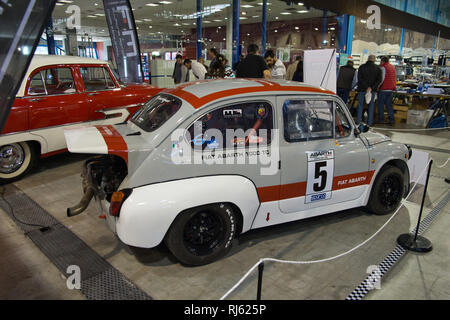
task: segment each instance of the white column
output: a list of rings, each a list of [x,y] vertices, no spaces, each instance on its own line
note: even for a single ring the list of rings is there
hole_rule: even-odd
[[[227,8],[226,15],[227,19],[226,30],[226,57],[229,62],[230,67],[232,63],[232,55],[233,35],[233,11],[231,6]]]

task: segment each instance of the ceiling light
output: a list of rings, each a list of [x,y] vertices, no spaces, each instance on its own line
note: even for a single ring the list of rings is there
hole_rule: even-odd
[[[204,20],[204,21],[202,22],[207,24],[212,22],[210,21]]]
[[[57,2],[56,5],[59,6],[63,6],[66,4]]]
[[[282,12],[279,14],[284,15],[291,15],[291,13],[289,12]]]
[[[363,23],[367,23],[367,20],[361,19],[360,22]]]
[[[276,20],[280,19],[278,18],[280,17],[275,17]]]
[[[253,18],[258,18],[260,16],[256,15],[254,16],[251,17]]]
[[[251,8],[255,6],[251,5],[245,4],[247,5],[241,5],[241,7],[246,8]]]
[[[176,23],[175,22],[174,26],[182,26],[180,24]]]
[[[136,19],[135,22],[138,23],[142,23],[144,21]]]
[[[316,31],[320,30],[318,28],[314,28],[315,32]]]
[[[248,13],[244,11],[243,10],[242,15],[246,15]]]
[[[273,31],[276,33],[279,31],[277,30]]]
[[[154,7],[159,6],[159,4],[153,3],[149,3],[145,5],[148,6]]]
[[[299,6],[303,6],[305,4],[301,2],[298,3]]]
[[[159,1],[159,3],[164,4],[172,4],[172,2],[168,1]]]
[[[297,26],[296,25],[295,30],[299,30],[299,27]]]
[[[249,18],[246,17],[240,17],[240,20],[245,20]]]
[[[222,20],[218,19],[212,21],[216,22],[222,22]],[[219,26],[219,28],[220,28],[220,27]]]
[[[153,20],[149,18],[145,18],[142,20],[147,21],[151,21]]]
[[[264,4],[261,2],[256,4],[258,4],[258,5],[262,6]],[[273,3],[269,3],[268,1],[267,5],[271,5]]]
[[[297,13],[307,13],[310,11],[306,10],[301,10],[297,11]]]

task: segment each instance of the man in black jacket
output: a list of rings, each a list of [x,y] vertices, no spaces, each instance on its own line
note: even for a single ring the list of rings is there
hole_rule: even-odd
[[[350,92],[353,87],[353,82],[356,70],[353,66],[353,61],[349,60],[345,66],[340,67],[338,74],[337,83],[337,93],[343,100],[346,104],[348,101]]]
[[[375,95],[377,90],[381,83],[382,79],[382,73],[380,68],[375,63],[376,58],[374,55],[370,55],[367,62],[361,66],[358,71],[358,96],[357,119],[358,125],[362,119],[365,97],[368,92],[372,96],[368,108],[368,118],[367,123],[369,126],[373,124],[374,116],[374,105]]]

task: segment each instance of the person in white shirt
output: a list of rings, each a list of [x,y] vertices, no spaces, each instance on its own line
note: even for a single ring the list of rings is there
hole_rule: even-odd
[[[206,68],[200,63],[197,61],[193,61],[189,59],[185,59],[181,70],[181,81],[180,83],[188,82],[190,81],[189,72],[191,70],[195,78],[195,80],[203,80],[205,79],[205,75],[207,72]]]
[[[197,61],[192,61],[191,69],[193,74],[197,81],[198,80],[203,80],[205,79],[205,75],[207,72],[207,70],[203,64]]]
[[[265,59],[267,64],[271,70],[273,80],[274,79],[285,79],[286,75],[286,69],[282,61],[277,58],[273,50],[269,49],[270,50],[267,50],[264,56]]]

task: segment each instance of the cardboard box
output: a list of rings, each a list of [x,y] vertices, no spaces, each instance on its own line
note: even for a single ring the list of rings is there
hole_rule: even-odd
[[[407,124],[415,126],[424,128],[427,124],[431,117],[433,113],[433,110],[408,110],[407,117]]]

